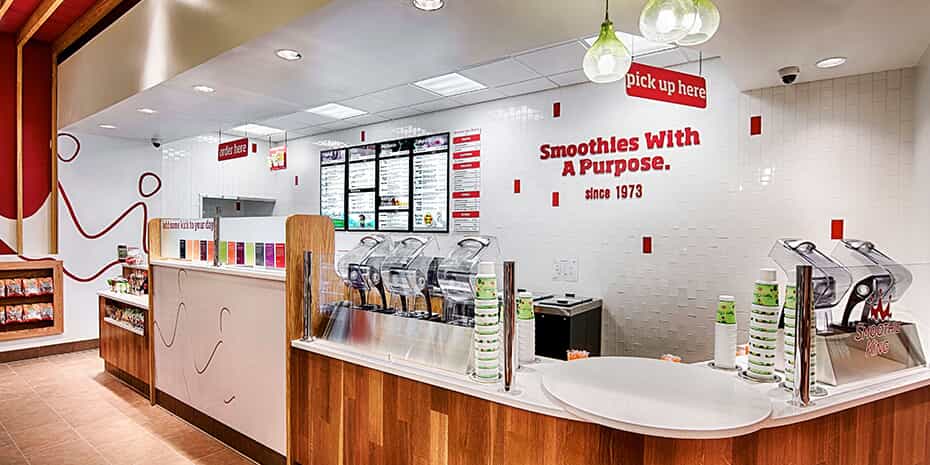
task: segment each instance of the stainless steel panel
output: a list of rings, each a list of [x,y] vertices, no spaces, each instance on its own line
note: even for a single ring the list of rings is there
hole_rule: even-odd
[[[869,355],[867,338],[858,337],[856,332],[841,332],[818,336],[817,380],[825,384],[840,385],[865,380],[897,371],[926,365],[926,361],[917,327],[912,323],[889,322],[899,325],[901,332],[882,335],[878,340],[888,342],[888,352],[880,355]]]

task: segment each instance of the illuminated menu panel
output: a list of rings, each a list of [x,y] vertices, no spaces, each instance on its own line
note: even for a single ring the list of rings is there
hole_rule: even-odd
[[[346,150],[321,151],[320,198],[320,207],[321,215],[330,217],[336,230],[343,230],[347,227],[345,221],[346,213],[345,207],[346,179]]]
[[[403,139],[337,150],[321,152],[321,213],[332,218],[336,228],[358,231],[386,231],[449,232],[449,158],[450,140],[449,133],[431,136]]]
[[[413,174],[413,232],[448,232],[449,188],[448,180],[449,146],[449,134],[441,134],[414,139]]]

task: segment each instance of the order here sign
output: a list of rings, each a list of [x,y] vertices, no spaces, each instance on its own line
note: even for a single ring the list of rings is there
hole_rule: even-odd
[[[218,145],[218,161],[222,161],[239,158],[246,157],[248,156],[249,141],[247,137],[240,139],[224,143]]]
[[[627,94],[631,96],[667,102],[700,108],[707,108],[707,99],[706,80],[702,77],[636,63],[633,63],[626,77]]]

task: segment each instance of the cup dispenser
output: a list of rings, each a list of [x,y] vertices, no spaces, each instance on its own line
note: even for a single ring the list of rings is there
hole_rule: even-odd
[[[478,273],[478,266],[480,262],[500,263],[500,251],[497,239],[491,236],[472,236],[461,239],[446,257],[438,266],[437,273],[438,282],[442,292],[443,300],[442,318],[444,322],[455,325],[469,327],[474,327],[474,306],[476,277]]]
[[[361,309],[375,311],[385,311],[388,307],[385,289],[381,274],[381,266],[393,247],[393,242],[389,237],[377,235],[367,235],[361,239],[357,245],[340,259],[337,264],[337,273],[349,289],[354,290],[359,295]],[[368,295],[372,289],[376,290],[380,298],[380,306],[369,303]]]
[[[430,288],[430,271],[435,269],[435,259],[439,257],[439,247],[435,239],[416,236],[407,236],[397,242],[389,255],[385,258],[381,267],[381,276],[388,292],[395,296],[401,307],[394,307],[397,316],[422,319],[432,318],[433,313]],[[424,297],[426,310],[416,310],[416,302],[419,297]]]

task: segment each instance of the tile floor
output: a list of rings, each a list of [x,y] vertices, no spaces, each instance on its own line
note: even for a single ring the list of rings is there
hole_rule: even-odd
[[[103,362],[95,350],[0,364],[0,465],[248,465],[253,463],[226,446],[159,407],[152,407],[146,399],[104,371]]]

